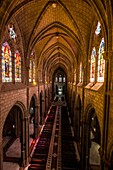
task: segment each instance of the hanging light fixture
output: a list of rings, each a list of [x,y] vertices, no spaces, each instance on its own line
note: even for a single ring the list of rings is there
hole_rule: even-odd
[[[52,4],[53,9],[54,8],[56,8],[56,3],[54,1]]]

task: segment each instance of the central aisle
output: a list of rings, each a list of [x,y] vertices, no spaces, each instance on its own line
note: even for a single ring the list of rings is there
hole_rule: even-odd
[[[67,110],[67,106],[65,101],[55,101],[52,105],[46,118],[45,123],[42,130],[41,134],[37,143],[34,149],[34,150],[28,170],[78,170],[79,168],[79,164],[77,160],[77,152],[75,146],[74,139],[71,126],[69,119],[68,111]]]

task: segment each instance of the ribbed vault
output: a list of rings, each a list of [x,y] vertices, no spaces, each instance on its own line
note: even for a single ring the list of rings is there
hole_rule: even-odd
[[[36,61],[37,75],[38,71],[42,70],[42,74],[46,74],[52,78],[52,75],[57,68],[60,67],[64,70],[67,75],[67,77],[71,77],[71,75],[75,69],[79,65],[81,58],[85,65],[85,61],[86,63],[88,58],[89,47],[91,42],[90,38],[92,33],[92,30],[95,31],[96,25],[98,20],[100,19],[102,26],[104,31],[106,27],[103,27],[107,23],[105,15],[105,5],[102,1],[98,0],[66,0],[11,0],[10,2],[6,0],[1,3],[2,8],[0,9],[1,15],[1,21],[0,29],[2,33],[9,23],[15,23],[15,31],[18,30],[22,44],[24,51],[23,55],[29,62],[29,57],[32,51],[35,51],[36,57]],[[17,34],[17,40],[18,38],[18,32]],[[2,15],[2,10],[3,12],[4,15]]]

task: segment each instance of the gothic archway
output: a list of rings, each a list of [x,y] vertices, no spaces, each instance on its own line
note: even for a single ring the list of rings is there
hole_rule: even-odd
[[[85,167],[85,169],[92,168],[100,167],[100,156],[99,152],[100,146],[101,137],[100,128],[97,115],[96,114],[95,110],[92,106],[88,105],[90,106],[87,106],[86,110],[85,114],[86,112],[86,117],[84,119],[82,123],[82,137],[81,141],[82,145],[81,150],[81,156],[82,168]]]
[[[31,99],[29,111],[30,116],[29,123],[29,132],[30,138],[34,139],[35,137],[35,120],[36,122],[35,117],[35,100],[33,96]]]
[[[6,161],[18,163],[20,166],[23,165],[23,161],[25,162],[25,160],[23,160],[24,155],[23,156],[24,144],[24,139],[25,133],[24,135],[25,126],[23,116],[24,118],[24,109],[21,103],[18,103],[14,105],[9,112],[4,124],[3,129],[2,138],[3,136],[3,158],[4,162]]]

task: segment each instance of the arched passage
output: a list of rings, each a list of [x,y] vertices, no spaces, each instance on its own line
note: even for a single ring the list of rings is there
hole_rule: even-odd
[[[100,154],[99,156],[100,141],[101,137],[99,124],[98,119],[96,115],[95,110],[92,110],[92,112],[90,116],[90,125],[89,123],[90,129],[89,128],[90,138],[90,148],[89,163],[91,165],[100,165]]]
[[[52,88],[53,94],[52,94],[54,99],[55,95],[59,95],[60,96],[65,95],[66,91],[67,76],[64,70],[60,67],[58,67],[55,71],[53,75],[52,82]]]
[[[30,116],[29,125],[29,133],[31,139],[32,137],[32,140],[35,136],[35,120],[36,122],[35,117],[35,100],[33,96],[31,99],[29,111]]]
[[[13,106],[11,110],[9,112],[4,124],[2,136],[3,136],[3,160],[6,161],[18,163],[21,167],[23,165],[25,161],[24,159],[24,155],[23,155],[25,152],[24,147],[25,143],[24,138],[25,140],[25,123],[23,118],[24,112],[24,108],[22,108],[23,106],[21,104],[17,103],[17,104]]]
[[[89,105],[86,109],[86,116],[82,123],[82,130],[81,147],[81,159],[82,165],[81,163],[82,169],[84,166],[87,170],[90,166],[91,167],[95,166],[95,168],[100,166],[100,157],[99,153],[101,137],[100,128],[97,116],[94,108]]]
[[[30,114],[29,119],[29,144],[30,148],[29,153],[30,154],[33,148],[35,141],[36,137],[37,139],[38,133],[38,112],[37,99],[35,95],[33,95],[30,102],[29,113]]]

